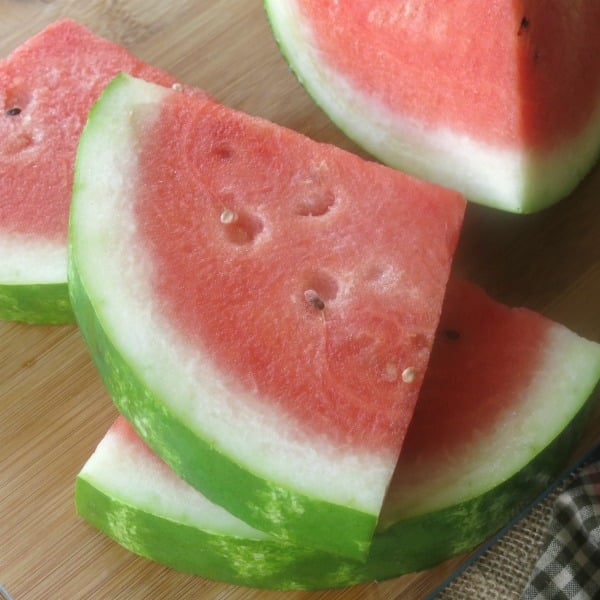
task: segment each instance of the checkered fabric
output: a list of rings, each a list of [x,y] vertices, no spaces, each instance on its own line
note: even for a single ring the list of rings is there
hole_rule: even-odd
[[[526,587],[522,595],[522,600],[589,600],[600,599],[600,463],[595,463],[582,469],[563,492],[558,496],[554,505],[546,544],[532,571]]]

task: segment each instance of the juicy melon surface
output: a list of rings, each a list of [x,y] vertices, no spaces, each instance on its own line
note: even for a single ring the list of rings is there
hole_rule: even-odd
[[[433,367],[427,375],[415,412],[408,437],[402,453],[402,460],[431,459],[446,450],[455,456],[461,448],[468,448],[472,436],[480,436],[490,432],[502,416],[518,409],[523,404],[523,390],[527,390],[534,380],[545,359],[543,348],[551,343],[552,322],[526,309],[508,307],[488,299],[482,290],[464,280],[455,280],[448,288],[443,312],[430,362]]]
[[[183,93],[121,75],[110,84],[92,111],[79,146],[71,218],[69,289],[79,325],[117,406],[149,444],[185,480],[250,524],[280,537],[363,559],[424,376],[465,206],[463,197],[261,120],[228,109],[207,98]]]
[[[37,237],[66,244],[68,218],[75,157],[78,140],[91,107],[109,81],[121,70],[163,85],[171,85],[176,80],[163,71],[140,61],[123,48],[95,34],[75,21],[64,19],[54,23],[22,45],[0,63],[0,235],[7,233]]]
[[[142,138],[135,206],[138,234],[153,266],[153,290],[170,323],[242,389],[249,389],[292,417],[311,435],[327,436],[333,443],[396,454],[405,434],[429,356],[449,260],[456,243],[461,203],[456,198],[416,180],[396,175],[372,163],[364,163],[329,146],[319,146],[295,134],[237,114],[212,102],[201,106],[184,94],[172,94],[164,103],[148,134]]]
[[[356,1],[264,0],[266,11],[279,47],[300,82],[329,117],[362,148],[392,167],[461,192],[471,201],[517,213],[537,212],[568,196],[597,162],[600,152],[600,7],[594,0],[571,3],[560,0],[493,0],[483,5],[473,0],[451,2],[399,0]]]
[[[71,19],[60,19],[28,40],[0,62],[0,257],[0,318],[33,323],[70,323],[74,321],[67,288],[67,232],[76,148],[89,111],[106,85],[118,72],[125,71],[147,80],[166,85],[175,84],[175,79],[160,69],[144,63],[120,46],[98,35]]]
[[[376,98],[394,112],[403,114],[431,129],[446,127],[498,146],[543,149],[570,138],[586,125],[596,109],[600,93],[599,59],[600,55],[600,5],[594,0],[567,4],[562,0],[498,0],[483,4],[477,0],[462,0],[453,2],[401,0],[353,1],[294,0],[312,31],[320,57],[359,90]]]

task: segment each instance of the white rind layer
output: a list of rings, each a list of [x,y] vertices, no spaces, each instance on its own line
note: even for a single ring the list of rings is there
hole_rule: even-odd
[[[35,236],[11,234],[0,232],[0,284],[17,285],[67,283],[67,248],[66,243],[49,241]]]
[[[149,451],[145,451],[140,445],[129,443],[111,429],[107,433],[83,467],[79,475],[104,492],[107,496],[118,499],[138,509],[175,522],[188,524],[208,532],[259,540],[271,538],[266,534],[257,530],[238,519],[221,507],[212,503],[199,492],[181,479],[163,462]]]
[[[388,165],[419,177],[456,190],[472,201],[517,213],[531,212],[545,208],[568,194],[578,184],[600,155],[600,104],[583,133],[546,153],[531,152],[523,148],[505,148],[487,144],[449,128],[428,129],[419,121],[394,113],[376,98],[365,94],[340,73],[329,67],[319,51],[317,43],[295,0],[264,0],[277,41],[299,80],[316,102],[343,131],[363,148]]]
[[[524,468],[557,437],[564,433],[565,424],[572,422],[588,399],[600,376],[600,345],[581,338],[560,325],[553,325],[546,340],[547,352],[529,386],[520,391],[524,401],[515,401],[493,431],[485,431],[451,463],[446,460],[425,461],[421,464],[412,463],[399,471],[398,484],[393,486],[383,507],[380,525],[384,530],[398,521],[464,503],[502,484]],[[80,475],[108,496],[152,514],[214,533],[259,540],[274,538],[253,528],[210,501],[178,477],[165,463],[137,444],[131,444],[111,428],[82,469]]]
[[[382,531],[402,520],[467,502],[497,487],[520,471],[549,446],[580,413],[600,377],[600,345],[581,338],[560,325],[553,325],[546,339],[546,356],[540,363],[531,385],[521,390],[522,400],[513,403],[519,410],[512,409],[496,422],[494,431],[485,431],[469,446],[456,453],[454,462],[449,462],[449,456],[418,464],[412,463],[405,469],[400,459],[399,476],[387,497],[382,510],[380,525]],[[255,529],[209,501],[199,492],[180,479],[167,465],[137,444],[131,444],[111,428],[82,469],[80,475],[108,496],[152,514],[214,533],[259,540],[274,538]],[[541,472],[542,481],[548,475]]]
[[[405,469],[401,458],[397,472],[403,486],[392,486],[380,519],[380,526],[384,527],[395,521],[399,513],[404,518],[444,508],[475,497],[507,480],[526,465],[564,430],[565,424],[570,423],[591,395],[600,378],[600,345],[580,337],[561,325],[553,324],[546,335],[545,354],[529,384],[520,391],[521,398],[512,403],[492,432],[484,428],[470,445],[452,456],[453,460],[425,460],[420,464],[411,463]],[[394,515],[388,508],[393,507]]]
[[[121,355],[148,388],[168,402],[170,410],[193,431],[219,451],[257,476],[308,496],[374,514],[379,511],[393,467],[393,457],[363,451],[357,452],[341,451],[328,441],[303,434],[296,422],[253,397],[252,392],[240,390],[211,364],[210,352],[191,347],[164,319],[149,284],[152,268],[136,238],[136,224],[132,214],[132,202],[135,189],[137,128],[150,121],[168,90],[138,80],[126,86],[113,86],[109,93],[123,95],[113,103],[120,108],[104,124],[110,121],[110,126],[94,133],[94,148],[87,148],[90,137],[84,135],[78,156],[93,154],[93,166],[75,180],[85,182],[85,202],[75,203],[71,216],[71,238],[72,252],[82,284],[105,331]],[[142,435],[150,425],[140,418],[132,423]],[[177,470],[178,456],[162,456]],[[93,115],[87,127],[95,127]],[[279,510],[275,499],[272,510]]]

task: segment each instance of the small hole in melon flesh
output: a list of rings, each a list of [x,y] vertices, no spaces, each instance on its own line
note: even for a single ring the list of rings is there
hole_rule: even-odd
[[[7,154],[11,153],[16,154],[32,146],[34,142],[33,137],[28,133],[23,131],[19,131],[9,136],[4,145],[4,149]]]
[[[212,154],[219,158],[224,160],[229,159],[233,156],[233,149],[229,144],[225,143],[220,143],[212,146],[211,150]]]
[[[305,298],[313,307],[317,306],[317,302],[310,302],[310,298],[316,298],[323,303],[324,307],[337,296],[338,290],[338,284],[335,278],[329,274],[322,271],[314,271],[306,274],[302,292]]]
[[[263,229],[263,224],[261,220],[254,216],[241,211],[227,211],[227,209],[221,214],[221,221],[224,225],[227,238],[230,242],[240,245],[251,243]],[[231,218],[224,219],[224,215],[228,212],[235,216]]]
[[[319,188],[308,190],[307,192],[300,201],[296,208],[296,213],[301,216],[321,216],[327,213],[331,207],[335,202],[335,195],[329,190]]]
[[[20,86],[18,87],[13,87],[6,90],[3,109],[7,116],[15,116],[21,113],[26,108],[30,101],[30,93]]]

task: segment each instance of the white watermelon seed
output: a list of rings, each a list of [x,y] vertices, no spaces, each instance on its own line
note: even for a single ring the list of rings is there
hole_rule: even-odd
[[[410,383],[414,381],[417,372],[415,367],[409,367],[405,369],[404,369],[402,373],[402,380],[406,383]]]
[[[179,92],[183,90],[183,87],[181,83],[175,83],[171,86],[173,90]]]
[[[229,209],[226,209],[221,213],[220,218],[221,223],[226,224],[231,224],[238,220],[238,216],[236,212]]]

